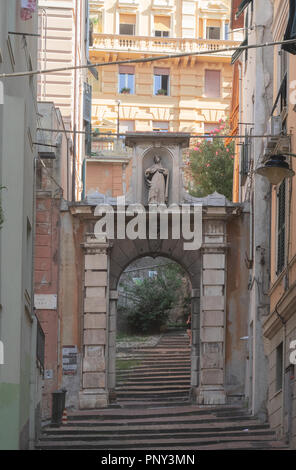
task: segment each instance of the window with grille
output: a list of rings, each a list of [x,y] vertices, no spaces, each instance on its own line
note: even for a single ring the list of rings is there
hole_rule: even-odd
[[[278,220],[278,227],[277,244],[278,242],[277,251],[277,274],[279,274],[283,271],[285,264],[285,246],[286,226],[285,222],[286,216],[286,181],[284,180],[281,184],[278,191],[278,212],[277,216]]]

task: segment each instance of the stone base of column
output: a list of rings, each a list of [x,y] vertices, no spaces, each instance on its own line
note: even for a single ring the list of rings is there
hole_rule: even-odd
[[[226,395],[225,391],[222,387],[206,386],[202,386],[195,389],[195,393],[196,401],[199,405],[219,405],[226,404]]]
[[[82,409],[91,409],[104,408],[108,406],[109,399],[108,394],[109,393],[105,390],[100,391],[96,390],[87,390],[87,389],[79,392],[79,408]]]

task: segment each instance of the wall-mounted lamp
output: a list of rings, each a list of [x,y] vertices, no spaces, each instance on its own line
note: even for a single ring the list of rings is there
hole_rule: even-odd
[[[286,160],[286,156],[291,156],[296,157],[296,154],[287,153],[283,154],[271,155],[267,161],[262,166],[255,170],[255,173],[260,175],[266,177],[272,185],[277,185],[281,183],[285,178],[290,177],[294,177],[295,173],[289,166],[288,162]]]

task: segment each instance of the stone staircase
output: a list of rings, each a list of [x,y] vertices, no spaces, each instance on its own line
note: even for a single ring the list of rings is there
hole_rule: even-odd
[[[173,406],[188,403],[190,391],[190,355],[189,340],[186,333],[182,332],[163,335],[157,345],[153,347],[140,347],[130,350],[126,360],[132,359],[137,362],[137,365],[126,371],[125,370],[117,371],[117,400],[120,405],[126,407],[131,406],[171,404]]]
[[[189,402],[190,380],[190,353],[187,335],[183,333],[164,335],[155,347],[144,347],[131,350],[129,356],[138,362],[130,370],[118,372],[117,403],[108,409],[72,412],[68,413],[68,423],[58,428],[48,426],[44,428],[36,449],[132,450],[200,450],[243,449],[286,449],[283,443],[275,440],[275,434],[269,427],[250,415],[240,406],[227,405],[216,407],[200,407]]]

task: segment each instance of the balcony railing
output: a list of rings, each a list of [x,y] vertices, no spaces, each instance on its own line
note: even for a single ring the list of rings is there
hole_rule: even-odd
[[[150,54],[159,53],[157,54],[168,53],[178,53],[210,51],[218,51],[223,48],[228,47],[233,47],[238,46],[239,42],[235,41],[207,40],[203,39],[177,38],[165,38],[130,36],[105,34],[93,33],[93,47],[90,49],[96,51],[108,51],[117,52],[124,51],[137,52]],[[215,56],[232,56],[233,51],[217,53]]]
[[[112,157],[128,157],[131,155],[132,149],[124,145],[124,138],[120,139],[112,138],[97,137],[93,136],[91,143],[91,157],[97,158]]]

